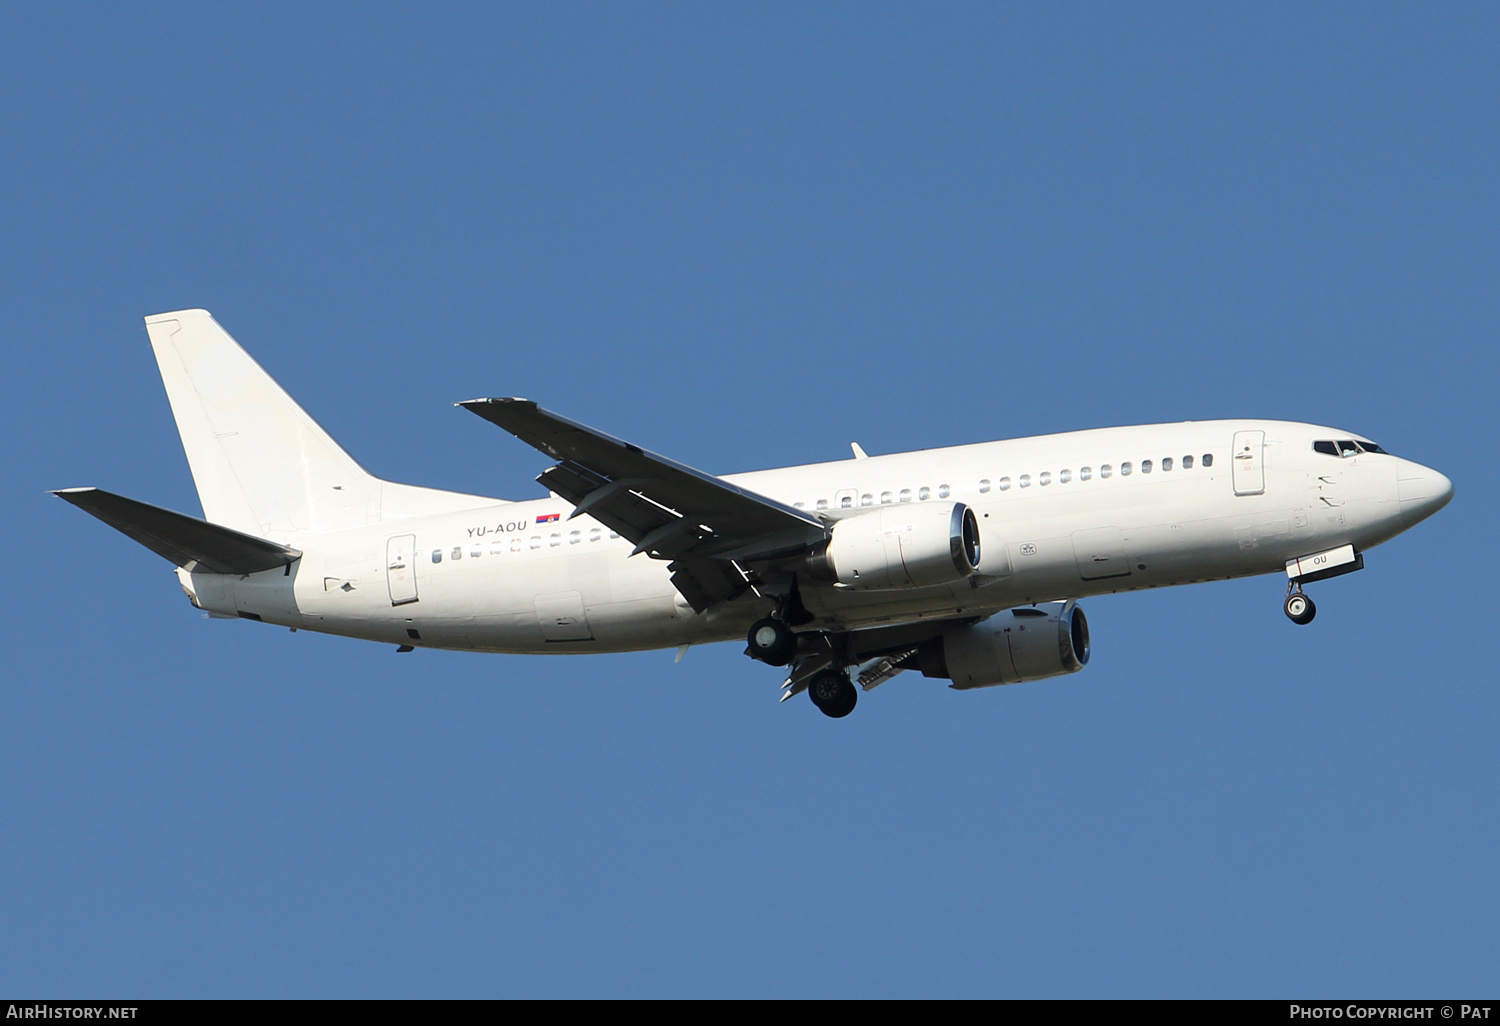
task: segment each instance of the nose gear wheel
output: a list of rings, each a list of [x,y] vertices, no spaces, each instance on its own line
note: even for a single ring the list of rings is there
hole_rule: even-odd
[[[1289,591],[1284,603],[1284,611],[1286,616],[1295,623],[1299,625],[1305,625],[1312,622],[1316,614],[1316,607],[1311,598],[1304,593],[1299,586],[1293,586]]]

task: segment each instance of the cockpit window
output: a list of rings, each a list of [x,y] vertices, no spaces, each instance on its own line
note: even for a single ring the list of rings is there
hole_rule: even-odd
[[[1322,454],[1344,458],[1350,457],[1363,453],[1375,453],[1387,455],[1386,451],[1374,443],[1370,442],[1363,442],[1349,439],[1339,440],[1320,440],[1313,443],[1314,451]]]

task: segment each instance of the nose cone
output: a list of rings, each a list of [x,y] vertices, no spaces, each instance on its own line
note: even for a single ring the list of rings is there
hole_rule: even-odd
[[[1453,493],[1453,483],[1444,475],[1436,471],[1414,463],[1404,462],[1398,470],[1398,495],[1402,521],[1409,528],[1440,510],[1451,500]]]

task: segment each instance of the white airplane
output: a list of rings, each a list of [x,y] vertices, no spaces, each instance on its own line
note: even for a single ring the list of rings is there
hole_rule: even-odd
[[[1286,616],[1305,625],[1316,612],[1302,585],[1362,569],[1364,552],[1438,511],[1453,495],[1450,480],[1348,431],[1283,421],[1214,421],[1101,429],[869,457],[854,443],[852,460],[714,477],[511,397],[458,403],[555,460],[538,478],[549,497],[515,502],[382,481],[360,467],[201,309],[146,317],[147,328],[203,508],[203,520],[88,487],[54,493],[170,560],[190,601],[208,614],[416,647],[519,653],[612,652],[677,647],[748,637],[747,655],[773,666],[790,666],[781,698],[804,692],[829,717],[847,716],[860,693],[910,669],[966,690],[1080,671],[1090,657],[1089,631],[1077,600],[1086,596],[1271,573],[1287,575]]]

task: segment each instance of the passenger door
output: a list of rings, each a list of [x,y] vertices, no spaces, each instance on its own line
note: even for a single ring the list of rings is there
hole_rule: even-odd
[[[1233,436],[1232,469],[1234,492],[1237,496],[1259,495],[1264,493],[1264,446],[1265,432],[1258,430],[1237,431]]]
[[[391,604],[397,606],[418,601],[415,567],[415,535],[402,535],[389,538],[387,549],[387,578]]]

